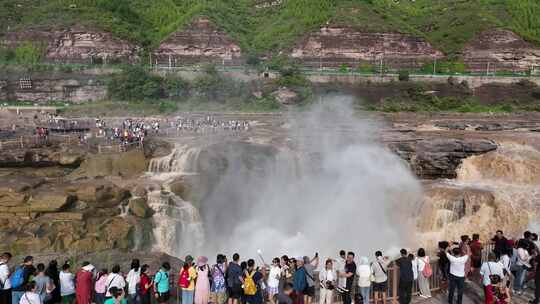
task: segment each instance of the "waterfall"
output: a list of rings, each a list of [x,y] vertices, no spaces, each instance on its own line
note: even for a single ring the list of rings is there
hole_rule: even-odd
[[[185,145],[175,145],[173,151],[167,156],[152,159],[149,164],[148,173],[152,180],[157,181],[161,183],[161,190],[152,191],[148,193],[148,205],[155,212],[152,218],[153,224],[154,246],[154,250],[166,253],[175,256],[182,256],[188,253],[197,252],[201,247],[204,241],[204,229],[199,210],[190,202],[184,200],[170,190],[170,183],[183,176],[188,175],[197,174],[197,162],[199,154],[201,150],[196,148]]]
[[[191,203],[183,200],[178,196],[172,193],[158,190],[159,191],[153,191],[148,194],[148,200],[149,206],[155,213],[153,217],[154,227],[153,231],[155,242],[154,249],[175,256],[183,255],[189,252],[196,252],[202,244],[204,240],[204,231],[203,226],[199,212]]]
[[[501,142],[497,150],[464,159],[457,171],[457,179],[437,183],[426,191],[426,199],[422,211],[424,219],[433,219],[420,221],[419,228],[425,232],[432,232],[434,238],[431,242],[442,239],[455,239],[463,234],[479,233],[483,239],[490,237],[493,232],[501,228],[509,236],[518,235],[536,221],[540,215],[540,151],[531,146],[512,142]]]
[[[172,152],[168,155],[163,157],[155,158],[150,161],[148,171],[152,173],[193,173],[197,171],[196,166],[198,157],[200,153],[201,149],[184,145],[176,145]]]

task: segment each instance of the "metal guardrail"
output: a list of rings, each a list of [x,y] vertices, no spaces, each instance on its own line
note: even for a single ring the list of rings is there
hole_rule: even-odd
[[[0,151],[29,148],[37,148],[44,147],[51,144],[64,144],[68,145],[75,144],[90,151],[95,150],[91,145],[87,144],[81,143],[79,136],[54,134],[51,134],[47,136],[39,136],[35,135],[29,136],[21,136],[15,139],[0,141]],[[131,142],[133,143],[103,144],[97,144],[97,153],[101,154],[112,153],[119,153],[126,152],[133,149],[143,149],[143,142]]]

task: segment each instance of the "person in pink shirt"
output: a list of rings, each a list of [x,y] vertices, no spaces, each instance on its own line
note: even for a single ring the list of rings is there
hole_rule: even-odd
[[[94,291],[95,291],[95,299],[94,299],[96,304],[102,304],[105,302],[106,288],[106,283],[108,275],[108,269],[104,269],[100,272],[99,272],[96,279]]]

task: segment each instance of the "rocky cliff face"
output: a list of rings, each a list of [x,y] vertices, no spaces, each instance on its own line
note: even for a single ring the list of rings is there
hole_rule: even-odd
[[[69,63],[84,63],[88,64],[93,63],[120,62],[135,62],[138,58],[139,47],[129,42],[116,38],[110,33],[99,31],[93,31],[77,29],[68,29],[61,31],[54,31],[50,32],[40,31],[32,31],[8,32],[4,38],[3,44],[9,47],[14,48],[25,42],[30,42],[43,45],[45,49],[45,58],[49,61]]]
[[[231,62],[237,62],[240,60],[241,52],[240,48],[225,32],[215,28],[209,19],[201,18],[193,22],[187,29],[173,33],[170,37],[163,41],[159,47],[154,53],[153,62],[165,65],[178,65],[195,63],[214,62],[220,62],[224,61]]]
[[[17,100],[38,102],[51,101],[70,101],[76,103],[80,103],[88,101],[92,101],[103,100],[107,95],[106,87],[104,83],[92,77],[84,78],[72,76],[50,76],[46,77],[41,77],[34,79],[27,76],[19,79],[0,79],[0,100]],[[21,79],[30,79],[25,83],[28,85],[21,85]]]
[[[304,39],[292,52],[292,57],[300,59],[306,65],[314,66],[333,67],[348,63],[350,67],[357,68],[361,61],[367,61],[377,63],[382,59],[384,65],[390,65],[394,68],[410,68],[420,66],[423,61],[431,61],[435,58],[443,57],[443,53],[433,47],[426,41],[413,36],[396,33],[363,33],[350,28],[334,27],[324,27],[319,32],[313,33]]]
[[[467,44],[463,52],[463,56],[469,70],[482,72],[498,70],[515,71],[527,71],[540,63],[540,48],[535,47],[513,32],[508,30],[498,29],[494,29],[483,32]]]

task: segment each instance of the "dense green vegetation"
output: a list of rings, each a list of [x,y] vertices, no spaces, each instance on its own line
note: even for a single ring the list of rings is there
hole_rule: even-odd
[[[536,0],[415,0],[283,0],[281,5],[262,8],[255,7],[260,1],[250,0],[50,0],[0,0],[0,31],[22,28],[41,28],[48,29],[76,25],[96,27],[112,32],[117,36],[129,39],[143,45],[147,50],[157,46],[168,34],[189,24],[194,17],[204,15],[212,19],[217,26],[230,34],[248,54],[261,53],[290,47],[299,37],[329,22],[354,27],[364,31],[393,31],[409,33],[425,38],[437,47],[450,54],[459,51],[467,41],[480,31],[494,27],[510,28],[530,41],[540,44],[540,3]]]
[[[379,105],[372,105],[367,107],[368,110],[387,112],[450,112],[473,113],[507,113],[524,109],[517,105],[507,104],[500,104],[488,105],[480,103],[476,98],[469,98],[463,99],[455,97],[442,97],[432,96],[434,97],[411,100],[405,100],[398,98],[392,98],[384,101]]]
[[[258,88],[260,84],[240,81],[225,77],[216,70],[213,65],[203,67],[204,73],[189,81],[175,74],[168,74],[163,77],[151,73],[146,69],[140,66],[126,66],[119,72],[112,75],[106,79],[110,101],[101,102],[96,105],[86,105],[70,107],[69,111],[78,111],[85,109],[92,112],[103,111],[115,106],[128,111],[132,110],[163,113],[169,113],[181,110],[212,110],[271,111],[279,109],[279,105],[270,94],[278,84],[279,80],[265,88]],[[259,98],[254,95],[256,90],[260,90]]]

